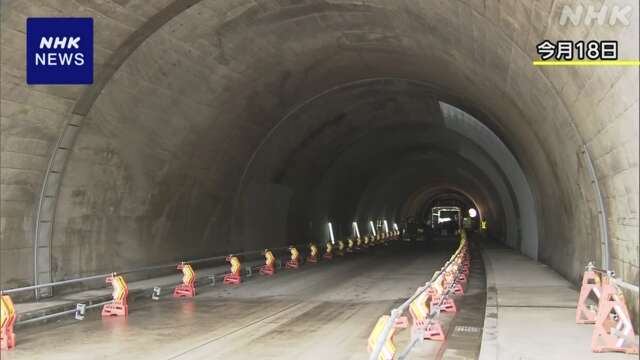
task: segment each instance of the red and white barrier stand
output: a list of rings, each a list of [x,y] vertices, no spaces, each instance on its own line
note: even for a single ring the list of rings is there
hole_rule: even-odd
[[[461,259],[459,265],[458,265],[461,270],[458,277],[458,281],[459,281],[465,284],[467,283],[470,269],[470,261],[469,257],[466,253],[466,251],[465,250],[465,254],[461,256]]]
[[[290,260],[287,261],[285,267],[288,269],[298,269],[299,267],[300,256],[299,252],[295,246],[291,246],[289,247],[290,253]]]
[[[456,282],[453,287],[453,294],[459,296],[465,295],[464,294],[464,289],[461,284],[462,283]]]
[[[446,295],[444,293],[445,286],[444,281],[445,276],[442,275],[432,283],[431,300],[430,304],[430,308],[438,308],[440,312],[455,313],[457,312],[457,308],[453,299],[449,297],[441,298]]]
[[[639,354],[638,346],[635,342],[635,333],[633,329],[628,310],[623,295],[610,281],[608,277],[603,277],[601,288],[602,292],[599,303],[592,338],[592,352],[623,352],[629,354]]]
[[[262,266],[259,271],[260,274],[270,276],[274,274],[275,272],[275,265],[276,259],[272,252],[270,250],[266,249],[264,252],[265,260],[265,265]]]
[[[239,285],[241,282],[241,262],[237,256],[229,255],[226,259],[230,264],[230,273],[228,273],[224,276],[223,281],[224,284],[228,284]]]
[[[14,348],[16,344],[16,340],[14,332],[14,327],[16,316],[15,308],[9,295],[0,295],[0,350],[8,350]]]
[[[412,319],[412,341],[418,338],[439,341],[445,341],[445,334],[443,327],[438,318],[440,312],[457,312],[455,302],[451,299],[450,294],[464,295],[464,290],[461,284],[466,283],[470,264],[470,258],[464,231],[461,236],[461,244],[447,263],[446,267],[434,273],[427,289],[423,292],[419,293],[423,288],[416,290],[417,297],[409,303],[408,309]],[[382,316],[378,321],[369,338],[368,348],[370,352],[382,348],[382,352],[374,354],[378,360],[389,360],[394,359],[396,350],[393,339],[396,329],[408,327],[408,317],[400,317],[389,327],[390,316]],[[377,341],[385,329],[391,329],[385,343],[381,344]],[[379,239],[384,240],[393,239],[393,232]],[[392,315],[399,311],[404,311],[403,306],[392,310]]]
[[[412,318],[413,326],[413,331],[420,333],[423,339],[427,340],[444,341],[445,339],[445,334],[440,323],[437,319],[437,317],[428,322],[429,308],[427,305],[430,297],[429,292],[425,291],[412,302],[409,306],[409,311]]]
[[[177,269],[182,271],[183,274],[182,283],[177,285],[172,296],[177,297],[193,297],[196,295],[195,280],[196,276],[194,270],[190,264],[181,263],[177,265]]]
[[[106,283],[111,284],[113,289],[112,295],[113,301],[112,303],[106,304],[103,307],[101,315],[103,317],[121,316],[125,317],[128,316],[128,287],[123,277],[114,273],[110,276],[106,278]]]
[[[315,244],[311,243],[309,246],[310,253],[307,257],[307,262],[312,263],[317,263],[318,261],[318,256],[319,252],[317,247]]]
[[[597,305],[592,305],[588,304],[588,299],[592,293],[599,302],[601,294],[601,282],[600,275],[594,271],[594,267],[593,263],[589,263],[584,273],[579,297],[576,312],[576,323],[581,324],[594,324],[597,316]]]
[[[332,260],[333,258],[333,244],[330,242],[329,241],[326,245],[325,249],[325,253],[323,254],[323,258],[327,260]]]

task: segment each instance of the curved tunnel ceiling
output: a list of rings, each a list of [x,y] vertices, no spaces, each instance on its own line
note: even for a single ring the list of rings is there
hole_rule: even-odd
[[[592,156],[607,208],[614,247],[622,248],[630,227],[637,230],[637,166],[637,137],[622,134],[614,144],[607,129],[637,129],[637,69],[571,69],[571,73],[531,67],[537,40],[558,37],[565,30],[549,19],[557,13],[558,2],[546,1],[320,1],[168,1],[117,5],[106,10],[95,5],[78,6],[64,2],[33,8],[10,0],[3,15],[3,31],[24,32],[23,17],[53,15],[57,12],[96,17],[96,40],[97,82],[89,88],[25,87],[21,65],[25,45],[3,40],[3,94],[6,139],[32,139],[29,149],[4,140],[3,151],[27,154],[10,158],[2,166],[16,173],[2,178],[13,197],[3,197],[4,236],[11,236],[16,245],[3,248],[2,259],[14,257],[26,260],[3,274],[2,282],[24,283],[33,274],[30,248],[34,237],[42,238],[51,248],[50,276],[60,278],[182,258],[303,241],[330,217],[399,216],[426,185],[463,190],[504,228],[504,241],[547,263],[574,281],[587,260],[602,259],[593,178],[582,155],[584,145]],[[72,150],[64,159],[54,204],[55,218],[48,237],[33,233],[34,209],[37,205],[47,163],[60,133]],[[619,250],[611,255],[616,272],[637,277],[638,258],[621,256]],[[603,29],[594,37],[638,42],[636,29]],[[79,129],[67,139],[64,128],[68,122]],[[612,184],[623,182],[622,191]]]

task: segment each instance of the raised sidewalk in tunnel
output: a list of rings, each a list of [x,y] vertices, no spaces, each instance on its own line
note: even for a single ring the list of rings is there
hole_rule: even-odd
[[[637,359],[637,355],[627,355],[619,353],[592,353],[591,348],[591,340],[593,325],[583,324],[576,324],[575,319],[579,290],[575,286],[549,267],[524,256],[511,249],[492,243],[484,243],[482,254],[485,267],[487,283],[487,302],[480,360],[496,360],[525,359],[529,360],[604,359]]]

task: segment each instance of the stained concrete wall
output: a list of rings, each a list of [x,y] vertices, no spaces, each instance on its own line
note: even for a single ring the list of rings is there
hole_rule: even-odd
[[[585,262],[601,257],[592,179],[580,153],[583,143],[589,148],[604,195],[609,228],[612,266],[625,280],[638,283],[638,68],[534,68],[535,44],[543,39],[615,39],[621,41],[621,58],[638,59],[638,26],[561,26],[558,21],[562,6],[573,1],[431,1],[423,0],[179,1],[2,1],[1,47],[2,195],[1,205],[0,282],[3,288],[31,283],[34,214],[48,160],[65,122],[74,117],[82,124],[62,179],[52,240],[54,278],[70,277],[118,266],[131,266],[261,244],[261,239],[238,243],[231,235],[234,204],[245,202],[243,186],[257,181],[254,174],[246,178],[261,143],[283,118],[309,99],[339,85],[372,78],[403,78],[428,84],[434,98],[457,106],[480,120],[502,140],[524,171],[537,204],[554,204],[538,210],[539,258],[575,282]],[[96,85],[90,86],[26,86],[24,65],[25,23],[26,16],[92,16],[95,20]],[[274,163],[295,166],[296,154],[289,153]],[[293,150],[303,153],[308,145],[321,150],[323,142],[311,142]],[[372,104],[363,116],[380,113],[378,105]],[[312,127],[291,137],[308,139]],[[362,123],[351,131],[365,134],[368,126]],[[638,8],[638,2],[630,0],[617,2]],[[638,24],[637,11],[633,11],[632,24]],[[349,137],[338,142],[348,148]],[[599,5],[604,1],[588,1],[583,3]]]

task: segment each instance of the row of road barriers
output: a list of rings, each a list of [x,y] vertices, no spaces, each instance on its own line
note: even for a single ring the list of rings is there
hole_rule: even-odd
[[[622,286],[638,294],[638,287],[624,283],[615,278],[615,274],[611,271],[596,268],[593,263],[589,263],[585,269],[576,311],[576,324],[594,324],[591,346],[593,352],[623,352],[629,354],[638,354],[639,350],[635,338],[635,334],[624,296],[622,292]],[[590,301],[596,299],[595,304]]]
[[[196,297],[196,274],[192,264],[225,258],[230,265],[229,272],[224,274],[222,283],[230,285],[240,285],[245,277],[251,277],[254,270],[258,270],[260,275],[270,276],[276,274],[276,267],[296,270],[304,263],[301,254],[297,247],[292,246],[233,254],[223,257],[215,257],[199,259],[166,265],[162,265],[127,271],[87,277],[0,291],[0,350],[7,350],[16,347],[16,337],[14,332],[17,316],[14,304],[9,294],[36,289],[86,281],[104,278],[106,283],[112,285],[112,299],[101,303],[87,305],[82,303],[76,304],[76,308],[27,320],[29,322],[56,317],[67,314],[74,314],[76,320],[83,320],[87,309],[102,306],[101,318],[118,317],[127,317],[129,313],[128,299],[129,289],[123,275],[129,273],[159,269],[171,266],[182,272],[182,281],[176,285],[173,294],[174,298]],[[338,241],[336,245],[329,241],[324,247],[324,252],[321,258],[319,246],[310,242],[306,262],[312,264],[318,263],[320,259],[331,260],[336,256],[344,256],[348,253],[356,253],[378,245],[388,245],[388,241],[399,240],[400,236],[399,232],[394,230],[390,232]],[[240,256],[262,253],[265,259],[264,265],[254,269],[250,266],[246,266],[244,276]],[[286,250],[289,254],[289,258],[284,264],[275,257],[274,252]],[[154,287],[151,297],[154,300],[160,300],[161,287]],[[216,274],[209,277],[211,284],[215,285]]]
[[[457,309],[452,295],[464,295],[464,286],[467,282],[470,269],[470,254],[465,231],[460,234],[460,243],[456,251],[440,270],[438,270],[426,284],[416,290],[415,294],[398,307],[392,310],[390,315],[381,316],[376,323],[368,339],[369,360],[382,360],[405,359],[415,344],[424,340],[445,341],[445,334],[438,318],[441,312],[456,313]],[[396,331],[411,327],[411,340],[402,353],[398,354],[395,342]],[[411,324],[408,317],[402,315],[408,311],[411,319]]]

